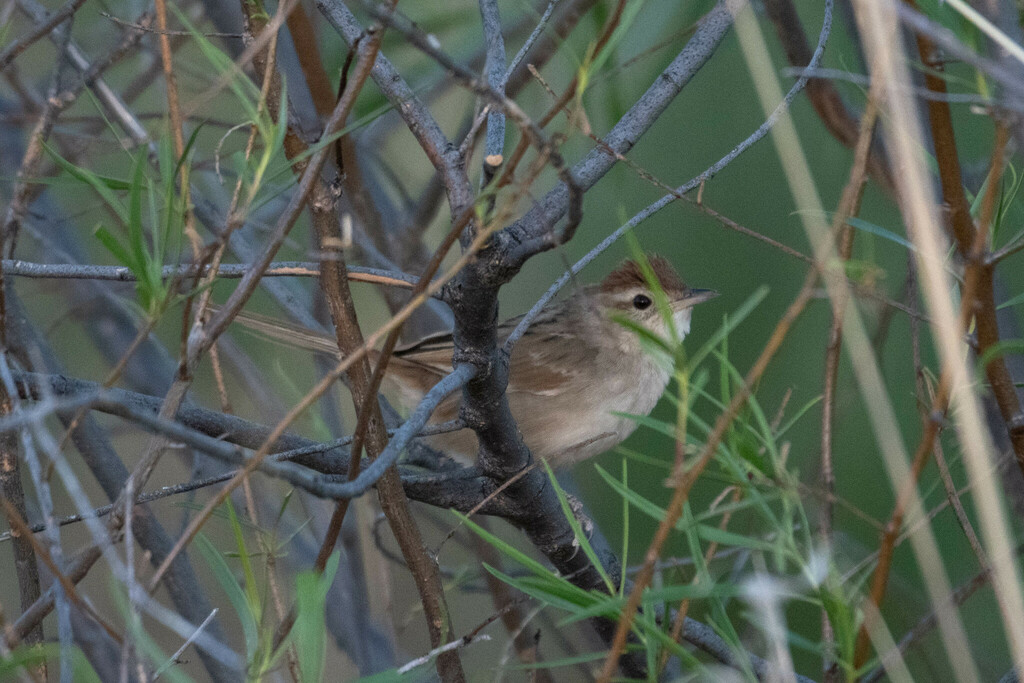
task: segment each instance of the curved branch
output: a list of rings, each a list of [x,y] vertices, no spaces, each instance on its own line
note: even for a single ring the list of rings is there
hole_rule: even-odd
[[[571,173],[582,192],[588,190],[610,170],[617,160],[616,155],[625,155],[664,112],[673,100],[712,56],[732,24],[732,16],[745,5],[746,0],[721,0],[713,9],[706,14],[693,36],[677,56],[603,139],[603,145],[596,147],[582,160],[572,168]],[[557,246],[550,239],[550,229],[569,209],[569,187],[561,184],[548,193],[528,212],[505,230],[510,241],[520,245],[513,256],[514,262],[521,264],[532,254]]]

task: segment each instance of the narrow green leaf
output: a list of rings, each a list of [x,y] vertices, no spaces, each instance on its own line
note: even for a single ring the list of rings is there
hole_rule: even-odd
[[[93,233],[97,238],[114,256],[121,264],[128,267],[134,274],[138,275],[137,271],[138,267],[128,249],[123,245],[119,239],[103,226],[98,226]]]
[[[151,663],[155,671],[160,671],[163,678],[173,683],[192,683],[192,679],[188,677],[176,662],[172,662],[169,656],[153,639],[146,631],[138,614],[129,603],[125,586],[117,583],[114,578],[110,576],[112,600],[121,614],[132,639],[135,650]]]
[[[694,368],[702,362],[704,358],[708,355],[737,327],[741,324],[766,297],[770,289],[766,286],[761,286],[754,291],[742,304],[727,317],[723,323],[696,352],[691,352],[688,363],[690,368]]]
[[[104,179],[87,169],[76,166],[64,158],[43,141],[43,148],[54,161],[65,171],[77,179],[89,185],[115,213],[123,221],[127,221],[127,212],[123,204],[106,183]]]
[[[720,529],[714,526],[698,524],[696,527],[698,535],[705,541],[717,543],[724,546],[739,547],[766,552],[776,552],[778,544]]]
[[[595,469],[602,478],[621,496],[639,510],[651,518],[659,521],[664,519],[667,511],[641,495],[625,486],[620,481],[613,477],[600,466],[595,464]]]
[[[259,647],[258,626],[246,597],[245,593],[221,554],[204,534],[198,534],[196,538],[196,544],[231,603],[242,627],[248,660],[252,661]]]
[[[56,177],[46,177],[24,178],[24,182],[31,184],[42,185],[54,187],[68,187],[81,182],[81,179],[76,177],[70,180],[62,176]],[[126,191],[130,189],[130,182],[117,178],[100,174],[94,174],[98,180],[108,188],[115,191]],[[0,180],[7,182],[15,182],[14,176],[0,176]]]
[[[192,149],[196,142],[199,134],[205,125],[205,120],[197,125],[190,135],[188,140],[185,145],[182,154],[177,160],[172,177],[176,177],[181,172],[182,168],[186,168],[188,159]]]
[[[673,347],[669,342],[653,332],[646,327],[636,322],[627,316],[619,313],[613,313],[610,317],[615,322],[636,334],[644,341],[648,343],[653,347],[670,355],[673,353]]]
[[[274,132],[274,136],[269,147],[272,153],[276,153],[283,148],[283,143],[287,132],[288,112],[287,83],[282,73],[281,90],[279,109],[277,115],[277,125]]]
[[[543,465],[559,500],[564,515],[575,535],[577,541],[591,563],[600,575],[609,593],[614,593],[616,587],[608,574],[589,541],[573,511],[563,490],[559,484],[547,460],[541,460]]]
[[[782,438],[808,411],[822,400],[823,396],[820,395],[813,398],[804,405],[788,420],[782,424],[774,434],[774,438],[778,440]]]
[[[467,516],[454,510],[455,515],[471,530],[504,555],[540,577],[550,576],[550,570],[540,563],[489,532],[478,525]]]
[[[293,629],[294,634],[293,643],[297,651],[299,666],[303,683],[318,683],[324,679],[324,667],[326,648],[325,606],[327,594],[336,574],[340,559],[340,553],[336,551],[331,556],[322,574],[312,571],[302,572],[296,578],[296,620]]]
[[[914,244],[898,234],[862,219],[855,217],[848,217],[846,223],[858,230],[878,236],[907,248],[908,249],[916,252],[916,248]]]
[[[618,23],[611,36],[601,51],[593,55],[589,65],[589,73],[595,73],[600,70],[624,39],[626,34],[632,26],[645,3],[639,2],[632,2],[625,5]],[[584,88],[581,80],[579,90],[582,95]]]
[[[226,498],[224,503],[228,516],[238,552],[244,579],[244,587],[252,613],[257,616],[257,621],[262,613],[261,601],[257,587],[257,580],[251,564],[250,556],[239,519],[230,498]]]
[[[189,33],[197,46],[212,66],[214,74],[231,74],[227,84],[236,97],[237,103],[242,107],[247,118],[251,121],[258,121],[258,113],[255,104],[260,96],[260,90],[255,85],[234,63],[230,57],[218,48],[204,35],[196,29],[176,3],[171,3],[170,8]]]
[[[1009,353],[1024,353],[1024,339],[1004,339],[990,346],[982,355],[977,363],[979,374],[983,373],[986,366],[995,359]]]
[[[1006,308],[1018,305],[1024,302],[1024,291],[1022,293],[1004,302],[997,307],[997,311]]]
[[[623,496],[622,503],[622,530],[623,538],[621,560],[623,565],[627,565],[629,556],[630,508],[629,501]],[[628,482],[628,464],[626,459],[623,459],[621,464],[622,472],[622,478],[621,483],[624,489],[629,489]],[[621,570],[620,575],[620,584],[618,588],[620,594],[625,593],[626,578],[627,572]]]
[[[147,286],[151,284],[148,277],[148,270],[149,254],[146,247],[142,221],[142,201],[143,183],[146,159],[144,154],[138,153],[134,161],[131,187],[129,191],[129,209],[126,223],[127,227],[128,245],[132,252],[134,262],[139,266],[140,272],[135,274],[140,277],[139,284]]]
[[[578,609],[588,607],[597,602],[597,597],[563,580],[555,581],[546,581],[530,580],[526,577],[515,578],[483,562],[484,569],[505,583],[519,591],[543,603],[563,610],[570,613],[575,613]],[[608,598],[606,594],[601,594],[601,598]],[[549,577],[555,578],[552,573]]]

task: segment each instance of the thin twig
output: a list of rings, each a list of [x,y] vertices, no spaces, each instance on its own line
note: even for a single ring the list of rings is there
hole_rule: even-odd
[[[837,382],[842,341],[842,328],[847,300],[833,300],[832,320],[825,355],[825,376],[822,402],[821,457],[821,484],[826,496],[819,522],[819,535],[826,548],[832,548],[833,538],[834,508],[831,497],[835,495],[835,478],[832,448]],[[840,200],[839,207],[833,220],[832,231],[839,234],[837,250],[839,257],[844,264],[852,256],[854,229],[846,220],[858,213],[869,166],[872,134],[877,116],[876,94],[869,97],[868,103],[860,122],[860,136],[857,142],[854,163]],[[831,682],[840,679],[838,663],[834,658],[834,632],[826,611],[822,610],[822,626],[826,644],[824,679]]]
[[[41,38],[45,36],[57,26],[72,16],[84,4],[85,0],[70,0],[64,5],[55,11],[49,13],[44,17],[39,19],[35,25],[18,38],[7,45],[0,53],[0,72],[4,71],[21,53]]]
[[[82,279],[103,281],[134,282],[138,276],[126,266],[104,266],[84,264],[45,264],[5,258],[2,263],[3,274],[28,278],[51,279]],[[348,270],[348,280],[412,289],[418,278],[403,273],[359,266],[351,266]],[[297,261],[293,262],[272,262],[263,273],[263,277],[319,277],[322,262]],[[166,280],[178,279],[182,280],[205,277],[213,271],[209,266],[200,267],[193,265],[177,266],[169,265],[162,268],[162,277]],[[216,277],[224,279],[240,279],[251,270],[256,264],[220,264],[216,271]]]
[[[886,526],[880,543],[878,563],[872,578],[871,592],[869,598],[876,608],[880,607],[886,590],[897,536],[901,530],[912,487],[916,487],[922,471],[932,453],[950,403],[952,387],[952,372],[945,366],[942,373],[930,407],[922,416],[923,433],[912,461],[910,480],[905,483],[898,496],[889,522]],[[983,205],[982,227],[990,224],[995,202],[995,194],[999,186],[1003,168],[1005,148],[1008,138],[1005,128],[998,128],[997,139],[991,162],[991,180]],[[975,311],[975,299],[977,287],[985,276],[982,265],[977,259],[968,263],[963,285],[959,322],[960,330],[965,331]],[[869,629],[872,625],[866,621],[859,633],[856,645],[854,664],[857,669],[864,665],[869,654]],[[972,245],[977,240],[983,244],[987,228],[981,228],[977,233],[983,237],[971,236]],[[973,220],[969,230],[974,233]]]
[[[178,649],[159,669],[154,672],[152,680],[156,681],[162,674],[181,661],[181,657],[189,646],[198,638],[201,633],[212,621],[218,612],[218,608],[214,608],[207,618],[196,628],[193,634],[188,637]]]

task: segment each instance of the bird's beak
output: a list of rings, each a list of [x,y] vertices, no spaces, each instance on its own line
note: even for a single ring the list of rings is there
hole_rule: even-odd
[[[709,289],[690,289],[686,296],[673,302],[672,307],[675,312],[684,310],[717,297],[719,294],[717,291]]]

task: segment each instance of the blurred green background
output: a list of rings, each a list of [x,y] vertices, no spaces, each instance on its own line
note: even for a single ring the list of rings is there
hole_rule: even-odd
[[[742,372],[749,368],[804,279],[807,265],[771,247],[729,230],[686,203],[676,202],[642,224],[634,233],[643,249],[669,257],[691,285],[716,289],[722,296],[697,310],[687,345],[695,349],[737,308],[761,287],[768,287],[767,297],[729,339],[729,360]],[[699,174],[754,131],[765,118],[733,32],[628,157],[667,185],[677,186]],[[860,395],[844,357],[840,370],[836,409],[835,454],[837,488],[836,548],[840,567],[851,567],[877,547],[880,528],[891,512],[894,497],[863,407],[871,398]],[[686,42],[689,27],[713,5],[709,0],[686,3],[655,0],[646,3],[601,73],[594,76],[582,101],[595,134],[606,132]],[[742,225],[806,253],[810,251],[772,141],[765,138],[706,184],[701,197],[708,206]],[[531,260],[501,295],[502,318],[524,313],[566,267],[663,192],[620,163],[585,197],[583,222],[571,244]],[[771,416],[787,401],[786,417],[822,394],[824,352],[831,315],[828,299],[818,298],[801,317],[757,389],[757,399]],[[920,432],[908,317],[897,311],[880,346],[880,360],[907,448],[913,450]],[[828,134],[803,95],[791,110],[825,209],[834,210],[849,173],[852,154]],[[476,2],[400,3],[401,11],[440,39],[442,47],[459,58],[478,50],[481,40]],[[890,240],[858,230],[851,274],[894,299],[902,298],[908,250]],[[623,456],[613,451],[573,469],[574,487],[615,549],[622,545],[621,501],[595,471],[597,464],[617,476]],[[961,610],[979,667],[990,681],[1004,672],[1008,661],[991,591],[982,591]],[[884,611],[893,634],[902,634],[931,608],[908,546],[899,547]],[[807,487],[810,519],[817,519],[821,405],[814,405],[787,435],[790,468]],[[283,399],[294,401],[316,379],[306,357],[239,334],[241,344],[259,354]],[[963,105],[953,105],[966,178],[982,177],[992,147],[992,122]],[[612,4],[601,1],[543,73],[556,92],[566,86]],[[398,124],[378,152],[414,193],[426,183],[431,170],[409,133]],[[933,523],[954,586],[976,573],[976,562],[948,508]],[[415,88],[425,88],[440,76],[436,68],[394,35],[388,35],[384,49]],[[843,11],[839,11],[822,66],[865,73]],[[870,182],[859,217],[898,235],[906,234],[894,202]],[[57,339],[73,374],[97,380],[107,371],[67,327]],[[628,481],[641,494],[661,504],[669,498],[664,469],[631,461]],[[60,296],[35,283],[19,283],[41,324],[65,321]],[[209,85],[211,77],[194,47],[186,46],[180,53],[185,99]],[[56,198],[88,231],[101,211],[82,191],[64,187]],[[642,427],[623,446],[671,463],[672,442]],[[447,133],[454,133],[472,100],[454,91],[432,107]],[[786,611],[791,629],[813,641],[819,640],[820,618],[816,609],[795,603]],[[365,330],[387,319],[381,297],[366,285],[354,287]],[[597,282],[630,252],[624,239],[581,273],[580,283]],[[639,513],[630,518],[630,565],[641,560],[655,525]],[[909,657],[925,680],[943,680],[942,670],[926,673],[942,645],[932,636]],[[321,20],[320,37],[330,73],[335,73],[345,53],[333,31]],[[532,83],[517,100],[530,115],[540,116],[551,100],[540,86]],[[797,4],[812,44],[823,21],[821,3],[801,0]],[[308,221],[304,218],[279,259],[308,257]],[[927,469],[920,488],[928,509],[945,499],[934,466]],[[711,475],[700,482],[691,500],[701,510],[721,493],[722,484]],[[223,128],[212,126],[200,134],[204,175],[212,182],[208,164]],[[1012,296],[1024,288],[1024,273],[1012,259],[998,273]],[[209,407],[218,405],[209,367],[202,367],[195,394]],[[768,20],[760,18],[777,72],[788,66]],[[965,482],[955,440],[948,433],[942,440],[956,482]],[[181,321],[175,310],[158,329],[170,349],[175,349]],[[581,158],[593,143],[576,132],[563,149],[569,162]],[[954,91],[973,92],[974,73],[953,65]],[[233,123],[225,94],[200,112]],[[380,95],[369,85],[356,110],[357,118],[381,105]],[[122,169],[123,156],[96,152],[94,170]],[[865,100],[861,87],[838,82],[849,106],[859,110]],[[858,302],[872,334],[883,312],[875,302]],[[447,231],[449,216],[443,210],[426,235],[432,245]],[[255,417],[261,396],[237,396],[238,413]],[[514,0],[499,3],[504,17],[524,16],[528,3]],[[154,87],[143,99],[142,109],[164,110],[163,93]],[[818,672],[817,655],[803,655],[796,645],[797,670]],[[82,17],[76,32],[110,29],[103,19]],[[497,645],[468,650],[467,662],[488,660]],[[713,405],[698,399],[696,413],[709,423],[718,415]],[[665,555],[687,555],[684,539],[672,540]],[[671,422],[674,408],[663,400],[654,415]],[[479,612],[460,619],[456,632],[475,625]],[[276,314],[260,294],[251,310]],[[763,532],[739,520],[731,531],[754,534]],[[716,361],[706,363],[712,388],[719,382]],[[94,242],[94,262],[109,262],[110,257]],[[549,172],[535,188],[537,197],[554,181]],[[924,343],[924,365],[936,367],[930,345]],[[245,135],[234,135],[224,149],[238,150]],[[130,76],[130,66],[111,75],[112,82]],[[93,113],[93,104],[83,99],[75,110]],[[928,14],[952,20],[930,4]],[[416,635],[406,649],[417,652]],[[782,76],[786,88],[796,79]],[[375,125],[389,124],[390,113]],[[509,43],[510,56],[520,43]]]

